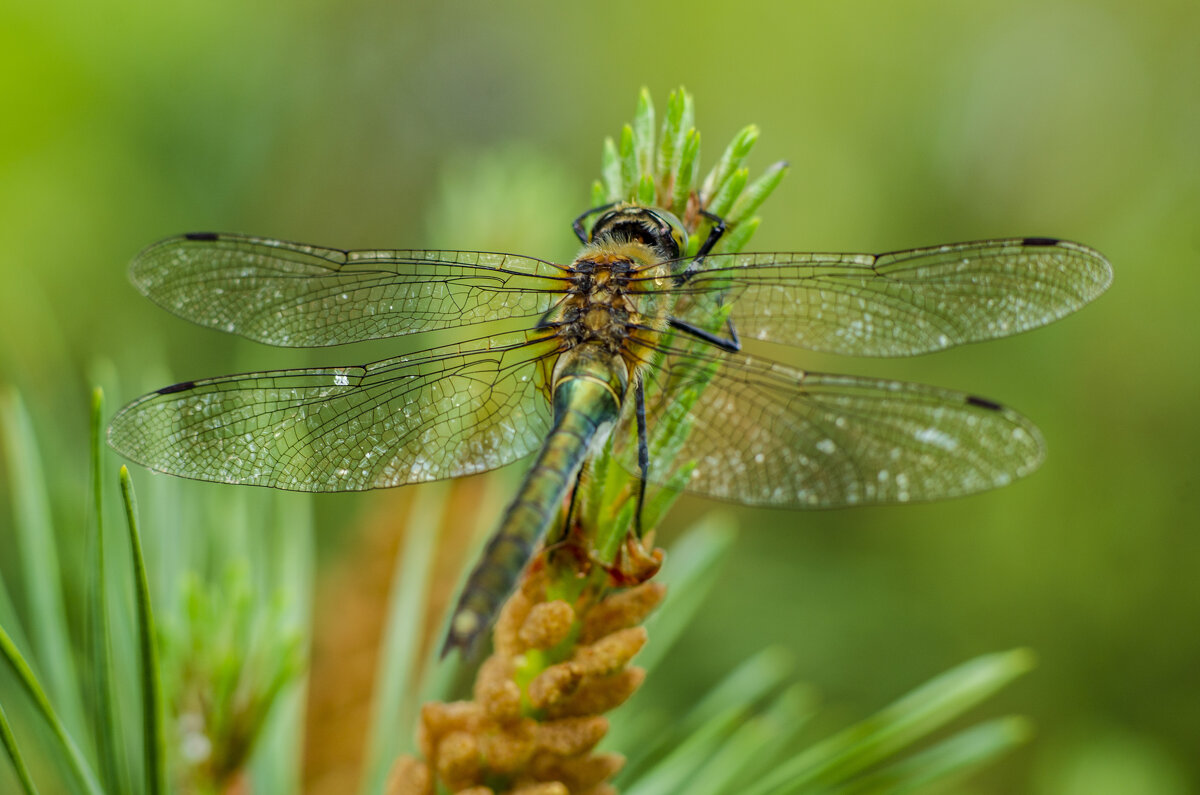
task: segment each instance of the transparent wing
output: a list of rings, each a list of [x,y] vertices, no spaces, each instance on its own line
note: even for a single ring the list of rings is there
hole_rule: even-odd
[[[325,346],[474,324],[507,317],[539,317],[557,299],[566,277],[561,267],[538,259],[507,254],[453,251],[389,250],[345,251],[260,238],[204,233],[166,239],[142,251],[130,265],[130,279],[141,292],[163,308],[195,323],[277,346],[300,347]]]
[[[651,481],[714,498],[755,505],[820,508],[941,499],[999,487],[1036,469],[1044,456],[1038,429],[1022,416],[987,400],[952,391],[901,382],[808,372],[736,354],[688,355],[666,354],[661,370],[647,370]],[[614,454],[631,472],[637,472],[635,423],[625,415],[614,437]]]
[[[703,327],[721,302],[732,302],[732,318],[741,336],[804,347],[811,350],[858,356],[907,356],[939,350],[956,345],[1001,337],[1042,326],[1076,310],[1102,293],[1112,281],[1112,267],[1100,253],[1079,244],[1045,238],[1021,238],[956,244],[879,255],[781,253],[716,255],[705,258],[700,270],[676,288],[680,299],[673,314],[691,324]]]
[[[253,373],[178,384],[140,398],[121,410],[108,429],[110,445],[127,457],[157,471],[195,479],[316,492],[353,491],[447,478],[489,470],[516,460],[540,446],[550,426],[550,406],[542,393],[546,387],[543,360],[557,352],[557,342],[516,333],[437,348],[360,367],[303,369]]]

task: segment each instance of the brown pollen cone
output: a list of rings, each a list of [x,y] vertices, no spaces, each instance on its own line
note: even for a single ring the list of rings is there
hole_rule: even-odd
[[[405,756],[398,759],[389,778],[388,795],[434,795],[436,782],[459,795],[604,795],[617,792],[607,781],[619,771],[625,760],[618,754],[592,752],[609,728],[605,713],[626,701],[643,681],[645,672],[629,664],[648,639],[641,623],[662,600],[666,587],[650,581],[615,591],[610,577],[603,590],[589,586],[572,602],[549,598],[547,565],[540,560],[529,568],[518,591],[505,603],[494,631],[494,651],[477,672],[472,701],[425,704],[421,713],[417,742],[424,761]]]

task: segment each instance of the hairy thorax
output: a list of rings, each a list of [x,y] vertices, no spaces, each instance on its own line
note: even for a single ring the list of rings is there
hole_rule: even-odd
[[[666,313],[660,307],[660,280],[654,278],[657,265],[652,252],[644,244],[626,243],[589,246],[572,265],[572,283],[551,322],[564,350],[585,346],[594,347],[611,356],[623,358],[631,373],[644,363],[649,349],[666,328]]]

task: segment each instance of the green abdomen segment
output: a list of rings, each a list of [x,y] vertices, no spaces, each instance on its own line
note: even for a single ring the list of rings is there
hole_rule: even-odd
[[[620,410],[620,398],[611,377],[586,372],[565,375],[557,383],[554,392],[555,424],[514,500],[508,507],[498,530],[493,534],[465,586],[453,613],[449,631],[441,652],[443,657],[455,647],[468,653],[485,630],[490,627],[502,604],[514,589],[525,567],[556,516],[570,487],[575,479],[593,441],[602,430],[606,432],[616,420]]]

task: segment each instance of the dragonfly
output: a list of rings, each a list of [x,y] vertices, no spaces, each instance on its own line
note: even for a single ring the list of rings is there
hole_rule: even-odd
[[[136,399],[115,415],[108,432],[109,443],[124,456],[153,470],[194,479],[307,492],[357,491],[452,478],[491,470],[537,454],[459,597],[443,650],[470,651],[511,591],[563,506],[589,455],[608,442],[616,461],[645,483],[738,503],[786,508],[820,508],[936,500],[1000,487],[1034,470],[1044,457],[1042,435],[1027,418],[987,397],[900,381],[813,372],[749,353],[743,338],[836,354],[875,357],[918,355],[1034,329],[1073,312],[1102,293],[1112,281],[1111,265],[1099,252],[1078,243],[1038,237],[987,240],[879,254],[713,253],[726,225],[715,217],[697,254],[687,257],[687,229],[662,208],[620,203],[583,214],[572,225],[583,247],[569,265],[515,254],[434,250],[345,250],[230,234],[190,233],[153,244],[136,256],[129,271],[135,287],[160,306],[195,323],[275,346],[318,347],[455,329],[465,339],[363,365],[263,371],[176,383]],[[670,461],[652,460],[654,428],[667,423],[687,431]]]

